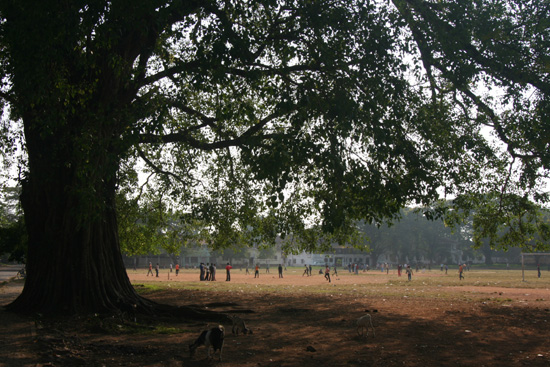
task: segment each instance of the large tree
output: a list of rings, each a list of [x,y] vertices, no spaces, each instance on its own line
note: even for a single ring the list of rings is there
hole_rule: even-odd
[[[542,228],[536,217],[525,217],[549,198],[538,185],[549,172],[548,4],[541,1],[459,1],[266,0],[252,1],[208,0],[88,1],[4,0],[0,3],[0,67],[3,75],[0,95],[11,121],[22,121],[28,160],[23,179],[21,199],[28,235],[28,277],[22,294],[10,307],[16,311],[77,312],[115,310],[135,305],[140,310],[151,310],[152,304],[137,295],[128,280],[121,260],[115,199],[119,189],[133,180],[128,179],[128,165],[140,159],[150,172],[163,177],[155,183],[161,199],[184,208],[183,219],[209,222],[214,246],[225,246],[236,232],[248,232],[251,239],[291,233],[306,246],[317,246],[319,237],[308,229],[315,220],[323,231],[343,241],[357,219],[378,223],[398,217],[400,208],[411,202],[429,204],[438,199],[440,187],[462,199],[463,207],[478,204],[493,191],[500,200],[494,217]],[[500,152],[480,132],[487,125],[507,147]],[[495,101],[484,91],[495,86],[502,95]]]

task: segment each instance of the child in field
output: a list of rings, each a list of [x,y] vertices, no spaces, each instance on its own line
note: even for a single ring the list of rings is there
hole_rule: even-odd
[[[329,283],[331,282],[330,275],[330,267],[327,265],[325,269],[325,275],[326,281],[327,279]]]

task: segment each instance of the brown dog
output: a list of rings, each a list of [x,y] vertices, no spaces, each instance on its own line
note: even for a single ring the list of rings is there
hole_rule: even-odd
[[[248,328],[247,327],[244,321],[244,320],[237,316],[233,316],[231,319],[232,319],[232,333],[238,335],[240,331],[244,334],[252,334],[252,330]]]

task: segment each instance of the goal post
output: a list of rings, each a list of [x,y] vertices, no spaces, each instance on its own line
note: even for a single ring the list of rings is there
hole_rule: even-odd
[[[541,262],[540,264],[541,259],[544,259],[544,263],[546,264],[550,264],[550,252],[538,252],[526,253],[522,252],[521,254],[522,272],[522,278],[524,282],[525,280],[525,262],[526,258],[529,259],[532,257],[533,260],[535,265],[539,265],[540,267]]]

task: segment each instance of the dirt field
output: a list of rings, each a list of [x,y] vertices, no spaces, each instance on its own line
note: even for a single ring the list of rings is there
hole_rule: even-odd
[[[225,282],[225,271],[218,271],[216,282],[199,282],[198,271],[186,270],[177,277],[164,269],[158,278],[145,275],[146,271],[129,272],[130,279],[144,296],[165,303],[179,305],[194,305],[242,317],[253,331],[253,335],[231,335],[231,325],[226,324],[226,337],[222,362],[206,360],[206,350],[199,349],[194,359],[189,358],[188,347],[207,325],[203,323],[164,320],[129,322],[92,316],[86,318],[62,320],[28,319],[0,311],[0,366],[270,366],[529,366],[550,366],[549,322],[550,318],[550,273],[545,271],[539,280],[531,270],[523,283],[521,271],[471,271],[465,273],[466,278],[460,282],[455,268],[446,275],[438,270],[414,273],[411,283],[394,273],[369,272],[353,275],[343,270],[328,283],[316,268],[312,277],[302,276],[302,268],[289,269],[280,280],[274,268],[269,275],[262,269],[258,280],[238,269],[233,269],[231,282]],[[376,336],[358,337],[354,322],[368,310],[373,318]],[[21,291],[22,283],[12,282],[0,287],[0,305],[6,304]]]

